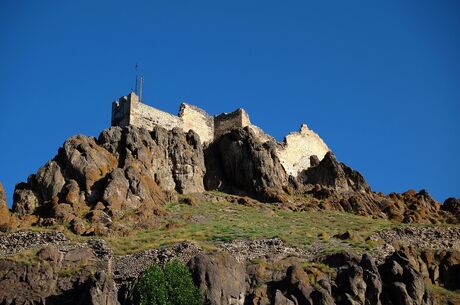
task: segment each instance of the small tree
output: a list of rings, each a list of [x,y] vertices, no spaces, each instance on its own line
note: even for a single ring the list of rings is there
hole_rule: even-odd
[[[188,269],[180,262],[176,260],[166,263],[163,269],[157,264],[152,264],[143,274],[134,288],[133,295],[135,304],[140,305],[204,305],[204,300],[203,295],[193,282],[192,277]]]

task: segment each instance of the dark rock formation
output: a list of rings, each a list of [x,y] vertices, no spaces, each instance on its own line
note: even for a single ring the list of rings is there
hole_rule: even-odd
[[[383,288],[385,292],[382,297],[383,304],[393,304],[397,305],[414,304],[430,304],[428,293],[427,293],[424,281],[423,276],[410,265],[409,259],[404,252],[400,251],[388,257],[383,265],[379,266],[379,271],[383,282]]]
[[[97,270],[107,270],[107,265],[100,261],[91,248],[76,248],[63,252],[54,245],[49,245],[39,251],[35,257],[29,257],[31,263],[23,263],[6,259],[0,260],[0,304],[80,304],[105,305],[119,305],[117,298],[117,289],[112,279],[112,275],[103,271],[93,272]]]
[[[207,304],[215,305],[226,304],[243,304],[246,293],[246,287],[245,278],[246,274],[245,265],[236,261],[235,259],[228,255],[222,254],[210,256],[199,254],[189,262],[189,267],[192,273],[194,280],[205,294]]]
[[[146,130],[132,127],[125,128],[113,127],[103,131],[98,140],[80,135],[69,138],[59,150],[58,155],[29,177],[27,183],[20,183],[15,188],[13,210],[19,216],[33,214],[43,218],[51,217],[63,223],[69,223],[76,234],[89,234],[102,235],[119,234],[120,228],[114,226],[112,218],[126,218],[133,226],[156,227],[160,221],[156,216],[164,214],[163,207],[172,193],[204,192],[203,179],[205,171],[203,150],[197,134],[192,131],[186,133],[176,130],[168,131],[159,127],[150,132]],[[137,213],[125,213],[131,210]]]
[[[326,188],[330,188],[339,193],[350,193],[352,192],[367,193],[371,191],[370,187],[359,172],[353,170],[344,164],[338,162],[332,152],[328,152],[318,165],[303,171],[299,174],[299,179],[302,184],[309,184],[314,185],[318,184]]]
[[[235,194],[252,196],[265,201],[282,201],[283,188],[287,186],[287,177],[284,169],[275,153],[275,148],[272,142],[261,143],[249,128],[237,128],[223,135],[211,144],[205,152],[206,165],[207,171],[205,177],[205,185],[207,189],[215,189]]]
[[[157,126],[151,131],[130,126],[125,128],[115,127],[104,130],[97,139],[79,135],[67,139],[55,158],[47,163],[25,182],[17,185],[14,193],[13,212],[20,217],[35,215],[27,221],[41,225],[68,224],[74,233],[81,235],[125,235],[132,229],[161,227],[165,202],[177,199],[177,193],[202,193],[206,190],[216,190],[241,196],[248,196],[264,202],[282,203],[284,207],[294,210],[336,210],[367,216],[386,218],[402,222],[433,223],[445,222],[458,223],[460,216],[458,201],[450,198],[443,207],[424,191],[385,195],[373,192],[360,173],[337,161],[331,151],[320,161],[312,155],[311,162],[312,166],[295,177],[287,175],[276,154],[275,143],[270,141],[262,143],[250,128],[236,128],[222,135],[203,149],[196,132],[190,131],[186,133],[176,128],[170,131]],[[12,227],[11,221],[0,228]]]
[[[460,223],[460,199],[451,197],[451,198],[446,199],[441,207],[442,211],[446,211],[454,215],[454,219],[451,221],[453,222],[457,221],[455,222]]]

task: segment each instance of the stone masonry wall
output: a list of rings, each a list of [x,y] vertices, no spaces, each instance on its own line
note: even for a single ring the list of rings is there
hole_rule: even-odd
[[[310,156],[315,155],[321,160],[323,159],[325,155],[329,150],[328,146],[324,142],[317,134],[308,128],[306,124],[302,124],[300,131],[291,133],[285,137],[284,141],[285,142],[278,146],[277,151],[278,158],[288,174],[295,176],[302,170],[310,167]]]
[[[130,121],[130,125],[141,127],[148,129],[153,129],[154,126],[161,126],[166,129],[170,130],[176,127],[183,129],[183,121],[179,117],[175,116],[163,111],[154,108],[139,102],[138,97],[132,93],[131,102]]]
[[[227,132],[235,128],[241,127],[245,127],[250,124],[248,115],[244,110],[240,108],[233,112],[229,113],[223,113],[214,117],[214,137],[215,139]]]
[[[129,100],[130,96],[123,96],[125,97],[121,97],[118,101],[112,103],[112,107],[111,126],[118,126],[122,127],[127,126],[129,125],[130,111],[130,104]]]
[[[211,142],[214,138],[214,118],[208,114],[203,110],[195,106],[184,103],[182,103],[180,108],[179,115],[183,122],[183,127],[184,131],[193,130],[198,134],[202,143],[207,142]]]

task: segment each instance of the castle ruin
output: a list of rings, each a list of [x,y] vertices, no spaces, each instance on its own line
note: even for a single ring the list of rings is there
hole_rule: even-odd
[[[198,134],[203,145],[206,145],[233,129],[241,127],[251,129],[260,142],[273,141],[276,145],[276,153],[281,163],[288,174],[296,176],[303,170],[311,166],[310,162],[311,156],[315,155],[321,161],[329,149],[321,138],[303,123],[299,132],[293,132],[286,136],[283,142],[278,142],[274,138],[267,134],[260,128],[252,124],[247,113],[244,109],[240,108],[232,112],[213,116],[198,107],[185,103],[181,103],[178,116],[173,115],[142,103],[133,91],[129,95],[121,97],[119,100],[112,103],[112,116],[111,125],[123,127],[130,125],[151,130],[155,126],[159,126],[169,130],[176,128],[186,131],[193,130]]]

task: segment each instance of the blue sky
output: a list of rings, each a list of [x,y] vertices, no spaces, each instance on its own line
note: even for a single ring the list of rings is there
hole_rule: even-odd
[[[95,136],[110,125],[111,102],[130,91],[134,84],[134,64],[138,62],[145,77],[144,98],[146,103],[176,114],[180,102],[187,101],[215,114],[243,107],[250,113],[252,121],[279,139],[305,122],[323,138],[339,159],[362,173],[375,191],[392,192],[426,188],[439,201],[451,196],[460,197],[458,152],[460,147],[460,2],[455,0],[430,1],[100,1],[27,1],[1,0],[0,6],[0,181],[4,184],[10,203],[15,184],[26,179],[55,154],[66,138],[79,133]]]

